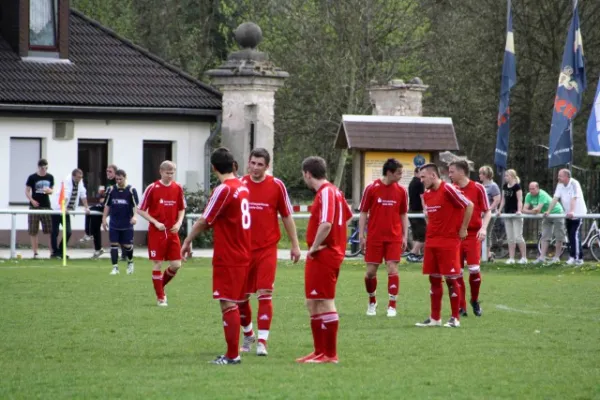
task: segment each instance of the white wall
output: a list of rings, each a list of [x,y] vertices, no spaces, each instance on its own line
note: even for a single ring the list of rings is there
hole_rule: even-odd
[[[31,137],[42,138],[42,157],[47,158],[49,163],[49,172],[54,176],[57,183],[69,175],[73,169],[77,167],[78,151],[78,139],[96,139],[109,140],[108,164],[114,163],[128,173],[128,182],[142,194],[143,148],[143,140],[158,140],[174,142],[173,157],[177,165],[177,181],[194,190],[203,185],[204,169],[204,145],[210,134],[210,124],[197,122],[176,122],[97,120],[74,120],[74,140],[52,140],[53,123],[51,119],[0,118],[0,170],[5,171],[4,175],[3,190],[0,190],[0,209],[27,209],[27,206],[9,206],[10,142],[11,137]],[[72,229],[81,231],[84,227],[84,216],[72,217]],[[10,229],[10,215],[0,215],[0,230]],[[17,230],[27,230],[27,215],[17,216]],[[147,224],[141,221],[135,229],[147,229]],[[34,163],[30,168],[30,173],[35,173],[38,166]],[[21,190],[26,190],[24,181]]]

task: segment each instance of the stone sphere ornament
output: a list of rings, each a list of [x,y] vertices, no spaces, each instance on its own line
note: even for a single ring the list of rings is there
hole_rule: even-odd
[[[262,39],[262,31],[260,27],[256,24],[252,22],[245,22],[238,26],[234,33],[236,41],[241,48],[249,48],[253,49],[256,48]]]

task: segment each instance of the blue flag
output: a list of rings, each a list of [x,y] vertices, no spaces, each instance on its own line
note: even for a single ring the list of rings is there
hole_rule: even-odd
[[[508,0],[507,23],[507,30],[502,75],[499,110],[498,115],[498,121],[497,141],[495,151],[495,164],[499,170],[505,170],[507,167],[507,160],[509,139],[510,127],[510,116],[509,97],[511,88],[516,84],[517,77],[516,70],[516,61],[512,23],[512,19],[511,0]]]
[[[587,144],[588,154],[594,156],[600,156],[600,79],[598,85],[587,128]]]
[[[572,153],[573,149],[572,138],[572,122],[581,107],[582,95],[586,87],[586,83],[582,39],[579,22],[578,8],[576,4],[573,13],[572,21],[568,32],[555,100],[549,142],[549,168],[573,162]]]

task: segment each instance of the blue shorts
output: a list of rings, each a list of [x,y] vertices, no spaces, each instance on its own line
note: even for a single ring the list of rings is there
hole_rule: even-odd
[[[134,229],[119,230],[113,229],[109,229],[109,239],[111,243],[117,243],[125,245],[133,244],[134,234]]]

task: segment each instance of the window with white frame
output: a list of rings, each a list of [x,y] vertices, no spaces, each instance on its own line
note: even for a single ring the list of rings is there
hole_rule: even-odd
[[[37,164],[41,157],[41,138],[10,138],[10,159],[9,182],[9,203],[15,205],[24,204],[29,204],[28,200],[25,194],[26,183],[29,176],[37,172]]]

